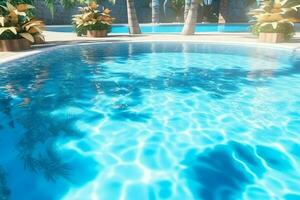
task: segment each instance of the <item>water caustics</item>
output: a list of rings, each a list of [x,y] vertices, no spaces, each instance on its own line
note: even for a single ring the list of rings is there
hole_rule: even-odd
[[[131,43],[95,44],[60,48],[0,65],[0,199],[25,200],[54,200],[59,199],[70,200],[95,199],[103,200],[170,199],[174,200],[191,199],[217,200],[254,199],[300,199],[300,141],[300,69],[298,56],[287,50],[264,49],[256,47],[249,47],[215,44],[173,43],[157,43]]]

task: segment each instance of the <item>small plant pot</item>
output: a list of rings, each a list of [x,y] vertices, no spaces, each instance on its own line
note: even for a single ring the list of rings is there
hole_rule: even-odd
[[[285,41],[285,37],[283,33],[259,33],[259,40],[260,42],[271,43],[280,43]]]
[[[87,30],[87,37],[107,37],[107,30]]]
[[[0,40],[0,51],[20,51],[30,49],[30,42],[28,40],[21,38],[23,39],[18,39],[4,40]]]

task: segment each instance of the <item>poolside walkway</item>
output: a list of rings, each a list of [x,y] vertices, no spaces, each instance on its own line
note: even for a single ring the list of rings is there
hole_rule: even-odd
[[[45,35],[47,43],[42,45],[35,45],[31,50],[24,52],[0,52],[0,62],[2,62],[33,53],[37,51],[41,51],[50,47],[69,44],[84,43],[106,42],[129,41],[186,41],[209,42],[232,43],[256,44],[259,46],[272,46],[279,47],[296,48],[300,48],[300,33],[298,32],[292,40],[287,43],[274,44],[262,43],[258,42],[256,37],[249,33],[200,33],[196,35],[189,36],[175,35],[160,35],[156,34],[152,35],[137,35],[133,36],[129,35],[111,35],[106,38],[96,38],[78,37],[73,33],[67,33],[49,32],[45,31]]]

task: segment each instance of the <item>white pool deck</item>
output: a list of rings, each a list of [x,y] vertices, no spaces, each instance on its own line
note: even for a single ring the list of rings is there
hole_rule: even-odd
[[[157,34],[149,35],[151,34],[133,35],[124,34],[122,35],[116,34],[112,34],[105,38],[99,38],[77,37],[75,33],[71,33],[51,32],[45,31],[44,34],[46,38],[46,44],[33,46],[30,50],[22,52],[0,52],[0,63],[16,59],[17,58],[30,55],[39,52],[44,51],[50,48],[65,45],[74,45],[84,43],[91,43],[130,42],[157,41],[181,41],[198,42],[239,44],[255,45],[256,46],[263,47],[288,48],[292,49],[296,48],[300,48],[300,32],[297,32],[295,36],[292,40],[287,43],[280,43],[276,44],[264,43],[258,42],[258,39],[250,33],[199,33],[195,35],[188,36],[184,36],[179,34],[167,35],[166,34],[162,35]]]

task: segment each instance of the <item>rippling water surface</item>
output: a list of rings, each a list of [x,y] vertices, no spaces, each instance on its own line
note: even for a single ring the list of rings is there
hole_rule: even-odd
[[[266,49],[215,44],[169,43],[120,43],[66,47],[0,65],[0,199],[25,200],[83,200],[87,199],[100,200],[141,200],[170,199],[174,200],[193,199],[216,200],[257,199],[278,199],[295,200],[300,199],[300,77],[299,55],[285,50]]]

